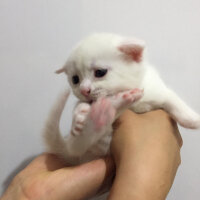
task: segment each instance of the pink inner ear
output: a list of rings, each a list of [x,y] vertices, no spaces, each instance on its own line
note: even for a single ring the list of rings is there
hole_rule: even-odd
[[[123,44],[118,47],[119,50],[126,55],[130,57],[136,62],[140,62],[142,59],[143,49],[144,51],[144,46],[142,45],[135,44],[129,43],[131,44]]]

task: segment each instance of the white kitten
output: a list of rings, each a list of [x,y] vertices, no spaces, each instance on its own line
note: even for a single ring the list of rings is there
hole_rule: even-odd
[[[129,108],[138,113],[141,113],[160,108],[166,110],[181,126],[194,129],[200,127],[200,116],[190,109],[174,92],[167,88],[153,67],[148,62],[145,56],[145,45],[143,41],[131,38],[125,38],[118,35],[102,33],[100,34],[94,34],[79,43],[72,52],[63,68],[57,71],[57,73],[65,72],[74,94],[81,100],[76,107],[74,113],[71,134],[64,138],[61,135],[59,129],[59,122],[68,94],[64,94],[57,102],[50,115],[44,132],[46,143],[50,152],[58,154],[64,158],[68,163],[75,164],[87,161],[109,153],[109,148],[112,135],[112,124],[114,121],[124,109]]]

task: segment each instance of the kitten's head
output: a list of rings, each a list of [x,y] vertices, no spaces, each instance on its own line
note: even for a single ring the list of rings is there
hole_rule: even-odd
[[[57,71],[57,73],[65,72],[67,74],[69,82],[72,88],[74,94],[82,101],[88,101],[86,102],[95,101],[99,97],[112,95],[124,90],[131,89],[135,88],[140,86],[140,84],[144,70],[143,61],[144,61],[144,57],[143,53],[144,49],[144,42],[140,40],[131,38],[126,38],[116,35],[105,33],[98,34],[94,34],[82,41],[76,46],[72,52],[63,68]]]

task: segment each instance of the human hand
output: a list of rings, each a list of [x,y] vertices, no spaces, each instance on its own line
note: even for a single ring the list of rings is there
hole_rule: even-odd
[[[114,165],[112,159],[109,157],[96,160],[78,166],[72,167],[65,167],[66,165],[58,158],[54,155],[50,154],[42,154],[35,159],[23,170],[15,177],[5,193],[0,200],[28,200],[32,199],[37,200],[69,200],[86,199],[95,194],[100,190],[103,184],[106,179],[114,170]]]
[[[136,199],[145,200],[164,200],[172,184],[178,167],[180,163],[180,149],[182,141],[176,125],[164,111],[159,110],[141,114],[136,114],[130,111],[126,111],[120,118],[120,123],[114,134],[111,148],[116,164],[117,174],[108,200]],[[19,174],[15,177],[13,181],[2,198],[2,200],[6,200],[10,199],[14,200],[44,199],[54,200],[70,199],[83,199],[93,195],[100,189],[104,182],[106,177],[110,175],[114,169],[112,160],[109,158],[105,159],[101,159],[75,167],[64,167],[64,164],[56,157],[50,154],[45,154],[38,157]]]
[[[114,132],[111,148],[116,165],[116,177],[108,199],[111,200],[133,199],[142,200],[164,200],[168,193],[172,184],[178,167],[180,163],[180,149],[182,145],[182,140],[176,124],[169,116],[167,113],[161,110],[157,110],[142,114],[136,114],[128,110],[121,115],[117,128]]]

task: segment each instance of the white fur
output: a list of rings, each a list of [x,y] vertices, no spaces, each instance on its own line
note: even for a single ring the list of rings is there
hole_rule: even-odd
[[[66,94],[58,101],[49,117],[46,128],[44,132],[45,138],[49,151],[60,155],[68,162],[75,164],[87,161],[109,153],[109,147],[111,139],[112,129],[112,124],[121,111],[128,107],[134,111],[140,113],[160,108],[165,110],[182,126],[195,129],[200,127],[200,116],[190,109],[176,94],[166,87],[156,71],[148,62],[144,50],[144,43],[140,40],[128,38],[112,34],[103,33],[99,34],[94,34],[79,43],[73,50],[64,67],[56,72],[66,72],[69,82],[72,88],[73,92],[81,101],[75,109],[72,126],[71,134],[65,138],[62,138],[59,129],[59,122],[66,99]],[[94,75],[95,69],[108,69],[107,74],[101,78],[96,78]],[[80,80],[78,84],[73,84],[72,79],[73,75],[78,75]],[[82,90],[87,90],[89,89],[91,93],[87,96],[83,94]],[[140,89],[139,92],[131,93],[130,91],[135,88]],[[97,128],[102,118],[103,120],[103,125]],[[141,90],[145,90],[142,98]],[[102,96],[108,98],[102,100]],[[95,103],[89,104],[90,100]],[[114,117],[112,114],[116,112]]]

